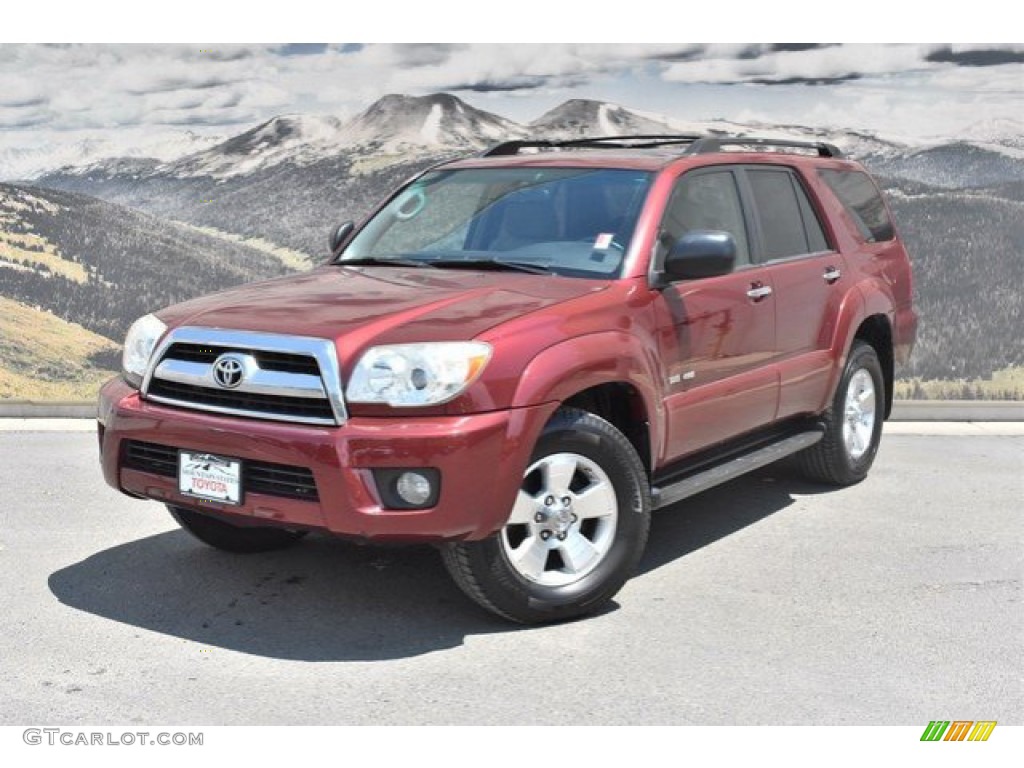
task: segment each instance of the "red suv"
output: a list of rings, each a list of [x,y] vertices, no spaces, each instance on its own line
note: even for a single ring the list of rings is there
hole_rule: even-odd
[[[434,167],[403,185],[358,227],[346,222],[332,236],[333,259],[308,273],[244,286],[165,308],[134,323],[125,342],[123,375],[105,384],[99,399],[99,436],[105,480],[128,495],[163,501],[180,524],[205,543],[239,553],[286,547],[311,530],[374,541],[436,542],[458,586],[485,609],[521,623],[559,620],[595,611],[620,589],[643,555],[652,511],[793,453],[813,478],[842,486],[864,479],[876,455],[883,421],[891,407],[894,363],[908,359],[915,336],[910,264],[877,187],[861,167],[827,144],[689,136],[620,136],[563,142],[509,141],[484,154]]]

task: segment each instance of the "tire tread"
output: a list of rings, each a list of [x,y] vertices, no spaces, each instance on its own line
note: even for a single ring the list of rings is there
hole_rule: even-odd
[[[566,604],[542,609],[528,605],[521,610],[510,610],[501,606],[493,596],[493,589],[515,589],[506,575],[491,568],[481,549],[489,540],[449,543],[441,546],[442,560],[451,577],[464,594],[482,608],[509,621],[524,624],[531,624],[569,619],[591,612],[608,600],[623,586],[631,574],[622,575],[606,584],[602,590],[590,594],[585,602],[578,604]],[[641,527],[636,531],[636,547],[641,554],[646,546],[650,528],[650,488],[644,466],[629,440],[613,425],[595,414],[577,408],[561,408],[545,426],[545,434],[562,431],[575,431],[585,424],[585,431],[591,435],[596,434],[614,444],[618,456],[624,463],[623,470],[637,478],[643,478],[639,489],[641,496],[639,502],[642,513]],[[629,513],[626,509],[619,514]]]
[[[518,623],[525,622],[502,610],[489,599],[483,587],[477,579],[469,561],[469,554],[464,545],[455,543],[442,547],[441,552],[444,564],[448,572],[463,593],[482,608],[510,621]]]
[[[848,486],[865,478],[878,444],[872,450],[871,460],[863,470],[855,470],[848,466],[842,438],[842,404],[839,399],[844,396],[845,385],[852,374],[852,367],[860,357],[867,355],[866,363],[875,368],[879,375],[876,381],[876,403],[885,399],[884,382],[876,351],[869,343],[855,339],[848,356],[846,365],[830,404],[820,418],[826,434],[819,442],[796,455],[795,459],[800,469],[808,479],[837,486]],[[884,418],[881,408],[876,408],[876,419],[881,422]],[[881,424],[876,428],[881,431]]]

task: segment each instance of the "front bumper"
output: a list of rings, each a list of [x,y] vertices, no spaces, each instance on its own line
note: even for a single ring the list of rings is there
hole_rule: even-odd
[[[485,538],[501,528],[509,514],[539,432],[557,407],[556,403],[470,415],[444,417],[352,418],[341,427],[321,427],[259,421],[163,406],[140,399],[139,393],[119,378],[104,384],[99,397],[100,449],[104,477],[109,485],[131,496],[147,498],[225,516],[239,523],[257,523],[326,530],[335,534],[373,539],[417,541],[466,540]],[[309,468],[315,479],[319,500],[299,500],[247,491],[240,506],[196,500],[179,494],[176,478],[124,466],[124,445],[126,439],[207,452],[252,461]],[[441,474],[441,490],[436,506],[420,510],[393,510],[382,508],[371,470],[379,468],[409,468],[436,467]]]

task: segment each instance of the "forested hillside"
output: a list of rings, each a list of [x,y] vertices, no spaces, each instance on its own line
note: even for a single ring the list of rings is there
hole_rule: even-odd
[[[904,183],[888,190],[890,203],[911,256],[914,268],[916,305],[921,320],[917,345],[911,362],[901,374],[929,379],[987,378],[996,370],[1024,364],[1024,294],[1019,290],[1024,273],[1024,202],[1020,196],[1020,183],[987,190],[952,191]]]
[[[79,324],[89,330],[119,342],[130,323],[142,314],[201,293],[287,271],[279,259],[241,244],[229,242],[159,218],[90,197],[59,191],[0,184],[0,295]]]

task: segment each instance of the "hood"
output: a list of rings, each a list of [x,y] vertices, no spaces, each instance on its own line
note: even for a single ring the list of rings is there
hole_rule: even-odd
[[[468,340],[503,322],[584,295],[607,289],[607,281],[512,273],[448,269],[323,266],[310,272],[238,287],[175,305],[156,313],[169,326],[189,325],[307,336],[337,340],[342,355],[374,343]]]

